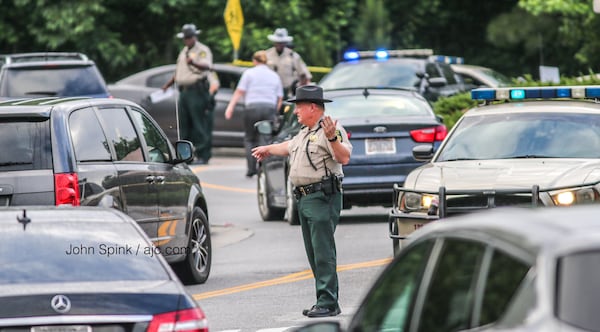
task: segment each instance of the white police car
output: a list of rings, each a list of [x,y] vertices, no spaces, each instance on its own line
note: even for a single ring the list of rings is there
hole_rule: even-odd
[[[468,111],[456,124],[435,154],[430,144],[413,147],[413,156],[418,160],[430,160],[426,164],[412,171],[402,187],[395,185],[393,207],[389,216],[389,228],[395,253],[399,248],[400,240],[427,223],[449,215],[500,206],[564,206],[600,202],[600,86],[575,86],[567,87],[503,88],[485,88],[472,90],[472,98],[484,103]]]

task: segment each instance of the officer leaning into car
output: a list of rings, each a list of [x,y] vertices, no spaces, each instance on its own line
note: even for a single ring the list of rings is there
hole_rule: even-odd
[[[185,45],[177,59],[175,75],[161,88],[165,90],[175,83],[180,91],[178,105],[180,138],[191,141],[195,146],[196,163],[203,164],[207,163],[211,156],[211,130],[212,124],[211,111],[211,96],[209,90],[209,75],[213,64],[212,53],[209,47],[197,41],[197,36],[201,31],[196,29],[195,24],[184,24],[181,32],[177,34],[177,38],[182,38]]]
[[[335,316],[341,312],[338,301],[338,288],[336,248],[334,234],[339,218],[342,205],[342,187],[341,183],[343,175],[342,166],[349,163],[352,147],[343,128],[329,116],[324,115],[324,104],[332,100],[323,99],[323,88],[313,85],[299,87],[296,91],[296,98],[288,101],[296,104],[295,113],[303,127],[297,135],[290,140],[275,144],[260,146],[253,149],[253,156],[260,161],[271,155],[289,156],[290,172],[289,177],[295,188],[294,192],[297,199],[298,210],[306,253],[315,279],[316,293],[316,303],[309,309],[304,309],[303,314],[309,317],[318,317]]]

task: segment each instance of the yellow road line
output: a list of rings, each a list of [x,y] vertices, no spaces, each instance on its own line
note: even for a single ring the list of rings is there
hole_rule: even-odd
[[[239,192],[256,194],[256,190],[254,189],[247,189],[232,187],[219,185],[207,183],[205,182],[201,182],[202,187],[206,187],[207,188],[223,190],[228,191],[232,191]]]
[[[259,282],[242,285],[224,289],[201,293],[192,295],[194,299],[197,300],[226,295],[254,289],[288,283],[314,278],[313,277],[311,270],[305,270],[281,277]],[[365,262],[343,265],[339,265],[337,269],[338,272],[362,268],[374,267],[388,264],[393,258],[386,258],[383,259]]]

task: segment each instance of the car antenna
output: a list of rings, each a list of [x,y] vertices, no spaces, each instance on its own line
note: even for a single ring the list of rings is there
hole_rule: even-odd
[[[369,95],[368,89],[365,87],[363,93],[363,94],[366,99]]]
[[[26,216],[26,211],[27,210],[23,209],[23,215],[21,216],[17,215],[17,218],[18,222],[23,224],[23,230],[27,229],[26,228],[26,225],[31,222],[31,220],[30,218]]]

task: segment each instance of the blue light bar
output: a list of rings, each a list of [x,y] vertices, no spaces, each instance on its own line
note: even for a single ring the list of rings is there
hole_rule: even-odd
[[[381,60],[387,59],[389,56],[388,52],[386,50],[380,49],[375,51],[375,58]]]
[[[547,87],[499,88],[485,88],[473,89],[471,92],[471,98],[474,100],[496,101],[501,100],[511,100],[544,99],[569,98],[570,99],[591,99],[596,98],[600,99],[600,86],[551,86]]]
[[[344,60],[349,61],[356,60],[360,58],[360,56],[358,52],[353,50],[349,50],[351,51],[346,51],[343,56],[344,58]]]
[[[445,63],[450,64],[464,64],[464,58],[460,57],[453,56],[437,55],[433,55],[429,57],[430,61]]]

